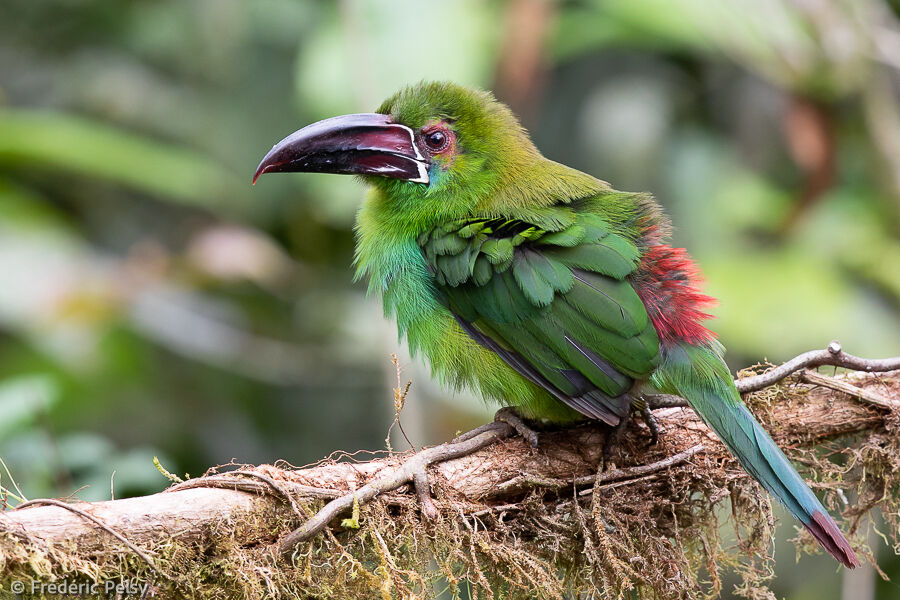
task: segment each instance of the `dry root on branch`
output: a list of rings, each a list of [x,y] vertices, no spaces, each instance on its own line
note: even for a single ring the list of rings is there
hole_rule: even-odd
[[[43,506],[0,512],[0,567],[11,579],[79,576],[94,580],[121,577],[152,577],[157,595],[224,597],[315,593],[324,597],[421,597],[469,586],[470,595],[561,598],[571,593],[623,594],[638,586],[647,597],[685,597],[719,593],[719,567],[732,566],[745,578],[741,592],[749,595],[771,575],[771,510],[769,503],[701,421],[675,398],[649,398],[662,432],[658,445],[646,447],[647,427],[634,422],[616,450],[620,468],[597,473],[608,429],[592,424],[541,433],[535,450],[502,422],[489,423],[440,446],[358,462],[327,461],[310,468],[246,467],[188,480],[153,496],[106,502]],[[900,369],[900,359],[869,361],[846,355],[835,342],[827,350],[808,353],[770,371],[738,380],[739,390],[760,390],[747,399],[776,441],[804,466],[834,513],[840,498],[851,498],[843,511],[858,548],[866,533],[856,531],[867,511],[881,505],[891,532],[900,531],[900,409],[900,374],[874,375],[880,368]],[[714,506],[729,497],[739,547],[723,548]],[[829,377],[809,369],[823,363],[870,371]],[[804,549],[818,551],[805,533],[799,534]],[[799,370],[801,374],[788,383],[777,382]],[[699,580],[702,565],[710,579]]]

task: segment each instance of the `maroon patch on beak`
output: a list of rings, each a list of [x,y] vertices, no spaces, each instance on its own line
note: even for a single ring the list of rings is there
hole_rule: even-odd
[[[275,145],[259,164],[253,179],[253,184],[263,173],[282,172],[317,172],[347,174],[374,175],[422,183],[428,183],[428,161],[417,148],[414,131],[405,125],[394,123],[388,115],[371,113],[347,115],[328,119],[310,125],[293,133]]]

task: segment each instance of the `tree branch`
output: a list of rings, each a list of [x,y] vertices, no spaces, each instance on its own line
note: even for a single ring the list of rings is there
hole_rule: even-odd
[[[621,468],[596,475],[608,429],[594,423],[542,432],[535,450],[503,423],[488,423],[449,442],[414,453],[392,454],[365,462],[328,462],[309,468],[288,470],[266,465],[191,479],[152,496],[103,502],[26,507],[0,513],[0,556],[8,572],[37,578],[60,577],[74,573],[121,576],[122,562],[109,558],[127,550],[143,560],[125,564],[129,573],[146,573],[152,564],[165,575],[156,592],[177,597],[195,583],[192,573],[202,567],[220,574],[207,582],[219,586],[225,580],[250,596],[262,580],[268,588],[280,575],[298,590],[315,579],[311,573],[334,566],[316,563],[318,543],[328,545],[341,573],[357,573],[350,580],[377,587],[387,571],[394,586],[418,577],[399,561],[397,543],[382,529],[370,530],[374,544],[362,544],[364,533],[331,533],[337,516],[361,506],[363,524],[381,514],[418,529],[429,522],[437,537],[462,534],[475,546],[455,549],[455,561],[474,561],[487,543],[482,535],[500,535],[511,513],[523,527],[538,506],[544,523],[602,523],[595,544],[607,544],[628,521],[621,511],[643,508],[705,493],[711,505],[719,498],[734,495],[733,486],[748,479],[713,434],[692,412],[677,406],[677,397],[650,402],[661,429],[660,443],[647,448],[647,427],[634,421],[617,451]],[[846,355],[835,342],[827,350],[806,353],[766,373],[736,381],[741,391],[759,390],[807,367],[827,364],[870,371],[829,377],[804,370],[798,381],[765,390],[763,400],[747,399],[779,445],[794,453],[854,433],[860,445],[894,430],[900,403],[900,373],[875,375],[874,371],[900,367],[900,359],[873,361]],[[669,530],[665,513],[651,517],[657,529],[641,529],[646,539],[679,538],[678,530],[693,526],[688,521]],[[236,572],[234,565],[216,572],[209,562],[213,556],[252,562],[238,583],[223,574]],[[615,494],[623,487],[630,489],[628,504],[615,504],[582,512],[597,494]],[[373,576],[356,552],[365,546],[388,570]],[[859,504],[867,508],[885,500],[885,489],[869,498],[861,490]],[[627,564],[615,569],[616,577],[642,577]],[[467,580],[483,581],[475,562],[468,563]],[[104,531],[120,533],[123,546],[112,547]],[[524,572],[513,571],[506,581],[532,581]],[[295,579],[302,562],[310,570],[305,581]],[[428,519],[421,520],[417,508],[424,498]],[[497,564],[526,559],[510,553]],[[859,453],[847,463],[847,469],[865,458]],[[278,557],[281,553],[294,553],[290,562]],[[315,513],[315,503],[325,500],[326,506]],[[604,553],[598,545],[591,552]],[[494,525],[479,524],[485,518]]]
[[[743,394],[760,390],[773,384],[802,369],[823,366],[835,366],[863,372],[884,372],[900,370],[900,357],[884,359],[865,359],[848,354],[843,351],[839,342],[835,340],[824,350],[811,351],[804,353],[769,371],[760,375],[740,379],[735,382],[739,392]]]
[[[494,427],[462,442],[446,443],[420,451],[404,461],[401,466],[385,474],[381,474],[362,488],[333,500],[302,526],[292,532],[281,541],[280,550],[284,553],[290,553],[296,545],[319,533],[337,516],[356,502],[363,503],[369,502],[378,495],[393,490],[413,480],[416,475],[430,465],[469,455],[478,450],[510,436],[513,431],[511,427],[503,423],[497,423]]]

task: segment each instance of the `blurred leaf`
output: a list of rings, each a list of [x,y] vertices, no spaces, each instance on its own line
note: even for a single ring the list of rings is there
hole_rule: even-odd
[[[634,47],[652,49],[706,49],[712,47],[696,24],[681,11],[673,10],[670,0],[637,0],[607,1],[588,3],[561,12],[550,47],[551,52],[557,61],[570,60],[580,54],[606,47]]]
[[[18,431],[32,422],[36,414],[47,411],[57,400],[59,388],[52,376],[41,374],[32,374],[7,379],[0,382],[0,432],[0,441],[8,436],[11,432]]]
[[[869,256],[865,257],[857,257],[848,259],[848,267],[853,268],[859,276],[873,284],[893,302],[895,306],[900,307],[900,279],[898,275],[900,271],[900,243],[885,243]]]
[[[184,148],[153,141],[99,122],[64,114],[43,111],[0,109],[0,164],[62,170],[112,181],[161,198],[205,206],[221,205],[225,192],[246,185],[223,167],[202,155]]]
[[[171,462],[169,457],[156,448],[141,446],[121,451],[104,434],[82,431],[65,434],[56,439],[49,437],[45,431],[32,429],[5,440],[0,450],[17,484],[28,497],[48,497],[76,493],[79,499],[87,501],[110,500],[111,479],[118,498],[135,494],[144,495],[159,491],[166,484],[152,463],[153,455],[162,456],[164,461]],[[60,476],[71,482],[60,488]]]
[[[474,0],[434,3],[426,5],[412,0],[365,0],[332,4],[333,12],[301,47],[297,63],[296,90],[304,106],[318,116],[331,116],[345,112],[372,111],[383,100],[404,86],[423,80],[449,80],[463,84],[485,86],[492,72],[494,55],[500,31],[495,22],[496,7]]]
[[[14,227],[23,231],[41,230],[42,231],[55,230],[70,236],[75,233],[75,228],[70,225],[59,211],[47,203],[45,199],[27,189],[0,178],[0,227]]]
[[[157,491],[166,485],[153,464],[153,456],[159,452],[158,448],[138,447],[126,450],[118,450],[112,442],[104,436],[86,432],[78,432],[62,437],[58,443],[58,451],[62,459],[62,466],[76,477],[79,484],[88,487],[78,493],[79,498],[87,500],[106,500],[110,498],[110,491],[111,480],[118,497],[122,497],[123,492],[134,493],[145,493]],[[168,456],[163,459],[169,461]]]
[[[587,9],[578,9],[564,15],[560,21],[554,44],[554,54],[560,61],[596,48],[616,45],[683,50],[726,56],[740,65],[792,90],[832,97],[857,89],[870,72],[864,67],[872,60],[871,39],[882,27],[877,10],[872,9],[873,1],[805,3],[783,0],[732,0],[725,2],[711,2],[707,0],[594,0]]]
[[[109,456],[115,452],[114,445],[109,439],[93,433],[85,432],[75,432],[66,435],[58,441],[59,453],[63,460],[65,467],[71,471],[92,469]]]
[[[897,341],[900,337],[900,321],[890,308],[852,284],[835,265],[827,261],[818,262],[810,260],[807,249],[787,248],[779,251],[721,252],[702,261],[708,280],[708,291],[721,302],[713,311],[719,318],[710,326],[721,335],[723,342],[751,356],[765,357],[777,362],[810,349],[825,347],[831,339],[838,339],[849,352],[871,356],[889,356],[897,353]]]

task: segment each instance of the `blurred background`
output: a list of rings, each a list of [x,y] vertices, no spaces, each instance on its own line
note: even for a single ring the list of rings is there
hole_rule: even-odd
[[[342,113],[370,111],[400,86],[423,79],[445,79],[491,89],[518,113],[545,155],[605,179],[619,189],[652,191],[676,223],[675,242],[688,248],[706,273],[708,292],[720,299],[714,323],[735,369],[766,359],[777,362],[839,338],[847,351],[872,358],[900,354],[900,2],[877,0],[635,0],[379,1],[247,0],[4,0],[0,13],[0,459],[0,485],[15,497],[68,496],[94,500],[156,492],[168,483],[152,465],[154,455],[172,472],[196,474],[227,461],[311,463],[334,450],[384,449],[397,379],[390,353],[398,353],[403,381],[414,380],[401,421],[414,445],[440,442],[489,418],[493,410],[471,396],[443,392],[397,340],[395,328],[352,276],[353,221],[364,190],[353,178],[319,175],[271,176],[249,186],[256,164],[275,141],[309,122]],[[776,594],[794,599],[842,597],[840,576],[829,558],[804,558],[794,565],[792,547],[780,541]],[[900,597],[900,586],[863,576],[845,583],[844,598]],[[897,578],[900,567],[885,556],[882,566]],[[779,529],[784,540],[794,534],[789,521]]]

